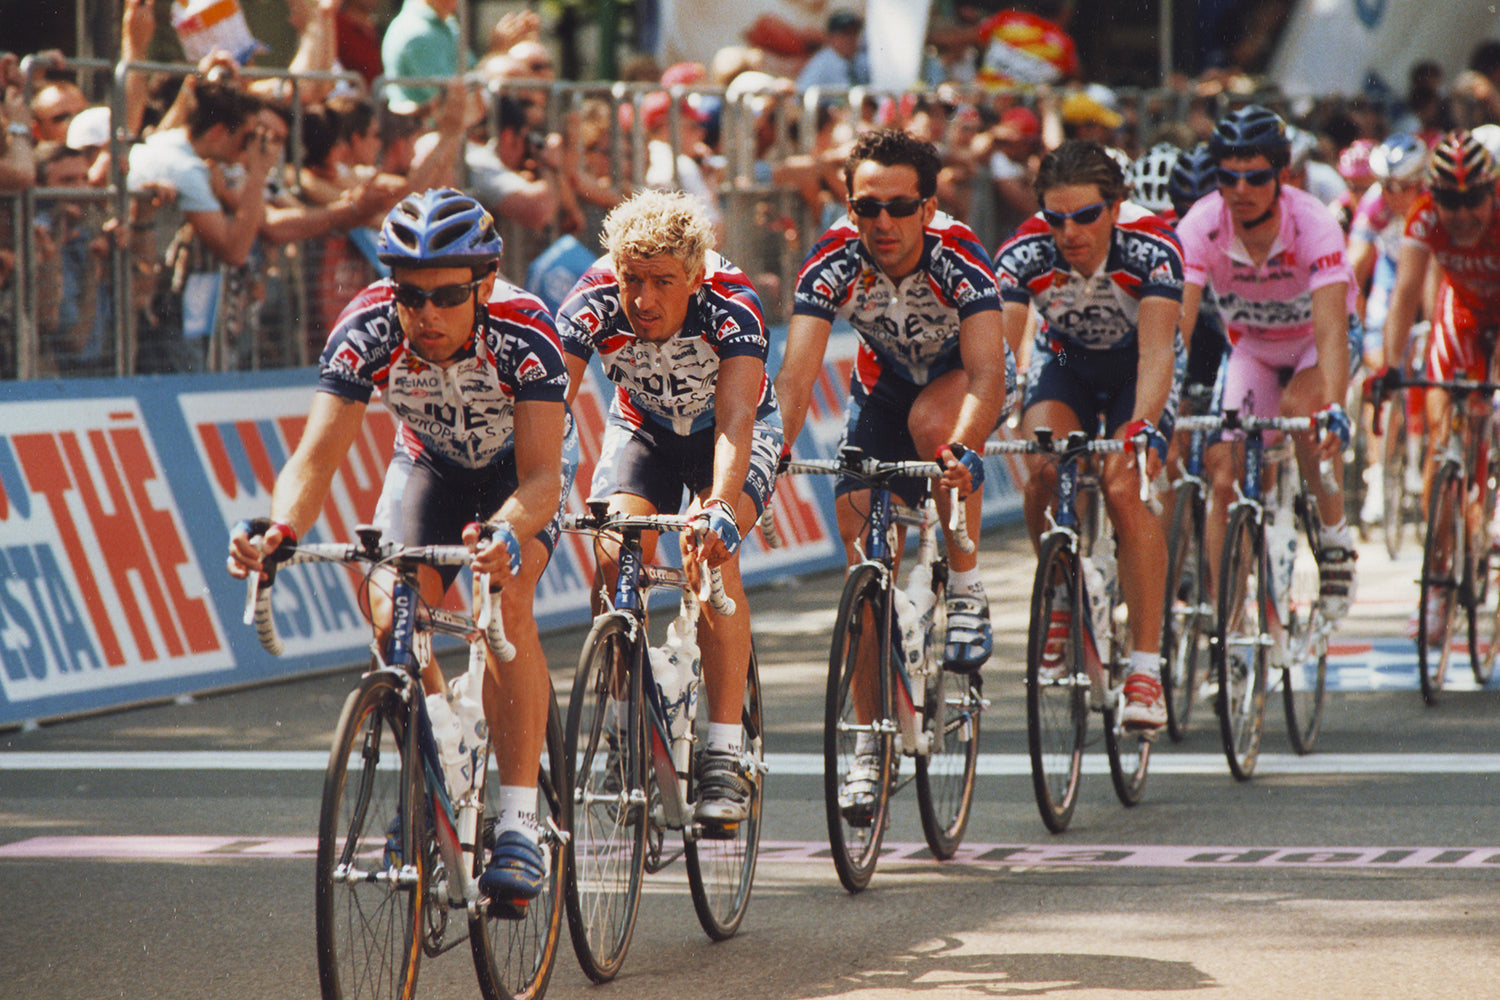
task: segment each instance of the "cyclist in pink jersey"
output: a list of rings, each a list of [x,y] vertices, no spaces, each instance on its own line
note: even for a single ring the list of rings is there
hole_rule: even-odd
[[[1299,434],[1295,451],[1304,477],[1317,495],[1322,532],[1317,553],[1325,613],[1335,620],[1346,614],[1354,592],[1354,547],[1339,488],[1327,489],[1317,469],[1320,457],[1334,461],[1336,481],[1341,473],[1338,439],[1348,442],[1349,424],[1338,402],[1344,398],[1350,374],[1353,292],[1343,233],[1329,209],[1314,197],[1285,183],[1291,148],[1283,120],[1266,108],[1250,104],[1223,117],[1210,140],[1220,189],[1198,201],[1177,226],[1186,261],[1181,329],[1192,330],[1205,287],[1212,287],[1232,350],[1224,371],[1221,406],[1260,416],[1310,416],[1324,409],[1334,416],[1332,434],[1319,444]],[[1207,459],[1216,497],[1205,533],[1211,559],[1216,563],[1237,475],[1232,456],[1222,444],[1211,448]]]

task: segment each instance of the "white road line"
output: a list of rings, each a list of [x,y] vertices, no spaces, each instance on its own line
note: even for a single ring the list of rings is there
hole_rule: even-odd
[[[226,752],[191,751],[43,752],[0,752],[0,771],[27,772],[118,770],[163,771],[324,771],[328,758],[327,752],[301,751],[248,751]],[[1303,757],[1287,754],[1261,754],[1256,771],[1258,775],[1417,774],[1500,774],[1500,754],[1415,753],[1411,754],[1316,753]],[[1188,775],[1223,774],[1228,771],[1223,755],[1212,753],[1178,753],[1164,748],[1150,760],[1151,773]],[[772,754],[766,759],[772,776],[822,776],[824,758],[819,754]],[[979,775],[1005,777],[1030,775],[1030,760],[1026,754],[981,754],[978,761]],[[1091,774],[1108,774],[1108,763],[1103,753],[1087,753],[1084,758],[1084,770]]]

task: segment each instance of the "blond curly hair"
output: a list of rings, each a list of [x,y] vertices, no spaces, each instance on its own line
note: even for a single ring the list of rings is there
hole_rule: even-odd
[[[682,261],[686,272],[691,275],[705,267],[707,253],[715,243],[713,229],[704,206],[698,199],[685,193],[647,190],[638,193],[614,208],[604,220],[601,240],[614,266],[618,269],[624,261],[646,259],[665,255]]]

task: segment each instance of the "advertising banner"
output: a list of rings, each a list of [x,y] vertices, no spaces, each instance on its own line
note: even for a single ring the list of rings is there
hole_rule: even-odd
[[[358,573],[325,563],[295,566],[278,574],[273,611],[287,650],[279,659],[266,654],[240,620],[247,589],[225,571],[227,529],[239,519],[267,515],[275,479],[299,440],[314,390],[316,372],[306,369],[243,374],[7,383],[0,407],[0,726],[238,685],[357,662],[367,655],[370,633],[360,608]],[[788,477],[778,485],[773,507],[782,547],[768,548],[757,530],[747,538],[741,562],[748,587],[843,565],[833,514],[832,477]],[[397,430],[392,417],[377,401],[338,472],[309,541],[345,540],[373,514]],[[538,591],[537,618],[544,631],[585,623],[594,568],[590,538],[565,533]],[[802,458],[836,457],[853,354],[852,336],[834,337],[796,453]],[[581,511],[596,462],[612,389],[594,365],[574,407],[582,458],[569,507]],[[1016,517],[1020,501],[1003,464],[993,459],[986,485],[986,522]],[[466,587],[449,594],[457,608]]]

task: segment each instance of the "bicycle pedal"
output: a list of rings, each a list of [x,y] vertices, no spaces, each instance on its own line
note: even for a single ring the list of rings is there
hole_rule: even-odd
[[[738,832],[739,822],[731,823],[700,823],[699,828],[699,839],[726,841],[736,839]]]
[[[494,899],[489,901],[487,912],[488,916],[494,919],[511,920],[519,921],[525,919],[528,913],[530,900],[526,899],[501,900]]]

